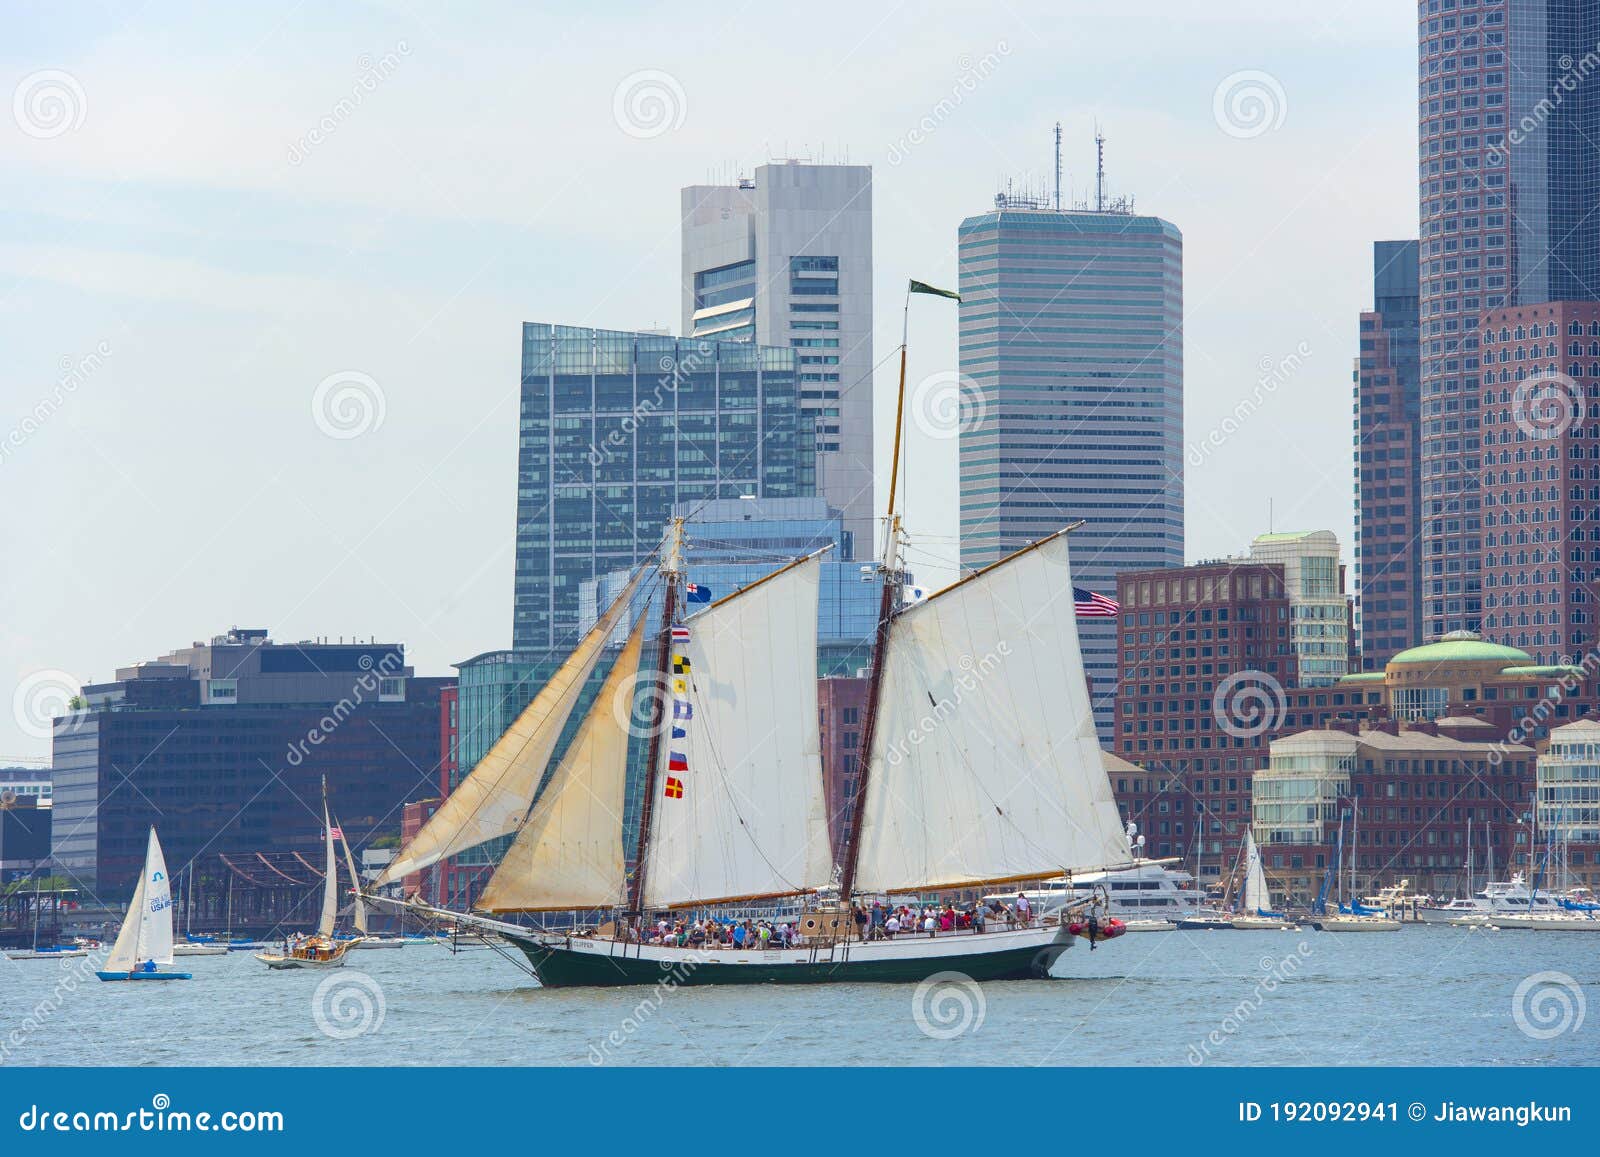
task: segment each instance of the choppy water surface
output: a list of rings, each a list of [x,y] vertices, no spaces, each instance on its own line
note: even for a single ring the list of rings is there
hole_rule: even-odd
[[[6,1064],[131,1065],[670,1065],[877,1064],[1220,1065],[1600,1064],[1600,934],[1483,932],[1410,926],[1398,933],[1224,932],[1133,934],[1091,953],[1080,943],[1058,965],[1059,980],[966,986],[854,985],[546,991],[493,950],[452,953],[432,944],[352,953],[348,967],[330,972],[270,972],[247,953],[179,960],[195,980],[162,984],[99,983],[85,961],[0,962],[0,1061]]]

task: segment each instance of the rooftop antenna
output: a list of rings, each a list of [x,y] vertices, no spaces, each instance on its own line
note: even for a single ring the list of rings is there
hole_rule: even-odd
[[[1059,120],[1054,124],[1054,210],[1059,212],[1061,208],[1061,153],[1062,129]]]
[[[1097,152],[1096,207],[1096,212],[1105,212],[1105,202],[1104,137],[1097,123],[1095,133],[1095,140]]]

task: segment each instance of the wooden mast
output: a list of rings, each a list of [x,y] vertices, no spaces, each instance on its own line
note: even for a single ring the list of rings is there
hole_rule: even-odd
[[[890,628],[894,614],[899,570],[897,563],[899,520],[895,507],[902,446],[910,291],[908,286],[904,309],[893,445],[883,561],[880,569],[882,588],[870,666],[867,711],[862,737],[862,755],[851,800],[851,811],[841,870],[840,903],[847,908],[851,904],[860,850],[864,806],[871,767],[871,755],[877,723],[882,681]]]
[[[647,858],[658,779],[658,767],[662,732],[669,723],[666,718],[666,704],[668,697],[671,630],[676,609],[677,588],[683,565],[682,556],[683,519],[673,519],[668,530],[669,542],[667,552],[661,568],[666,586],[662,622],[655,659],[655,692],[652,696],[650,732],[634,870],[630,888],[629,911],[642,921]]]

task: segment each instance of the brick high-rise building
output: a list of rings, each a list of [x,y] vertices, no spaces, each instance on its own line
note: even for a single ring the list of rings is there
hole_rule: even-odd
[[[1356,368],[1356,510],[1357,604],[1360,670],[1380,670],[1389,656],[1422,643],[1421,564],[1418,535],[1420,516],[1420,397],[1418,354],[1417,241],[1381,241],[1374,244],[1374,309],[1360,315],[1360,352]]]
[[[1422,402],[1423,635],[1430,638],[1461,629],[1479,630],[1482,617],[1478,327],[1483,312],[1511,305],[1600,298],[1600,150],[1600,89],[1592,81],[1600,35],[1600,6],[1568,0],[1427,0],[1419,5],[1419,202],[1421,233],[1419,290]]]
[[[1596,576],[1600,574],[1600,303],[1559,301],[1489,311],[1481,326],[1481,381],[1482,455],[1480,473],[1483,525],[1483,635],[1491,640],[1530,651],[1538,663],[1577,662],[1596,642]]]

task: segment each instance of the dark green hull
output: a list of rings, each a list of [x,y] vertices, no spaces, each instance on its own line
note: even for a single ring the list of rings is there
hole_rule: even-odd
[[[705,952],[698,960],[673,962],[627,955],[627,946],[617,945],[614,955],[580,951],[513,936],[507,936],[523,951],[544,987],[600,986],[605,987],[669,984],[673,987],[738,984],[916,983],[942,973],[956,971],[974,981],[1044,978],[1066,944],[1041,949],[1036,945],[974,955],[909,957],[895,960],[830,960],[824,952],[815,963],[733,963],[734,955],[749,958],[746,953]]]

